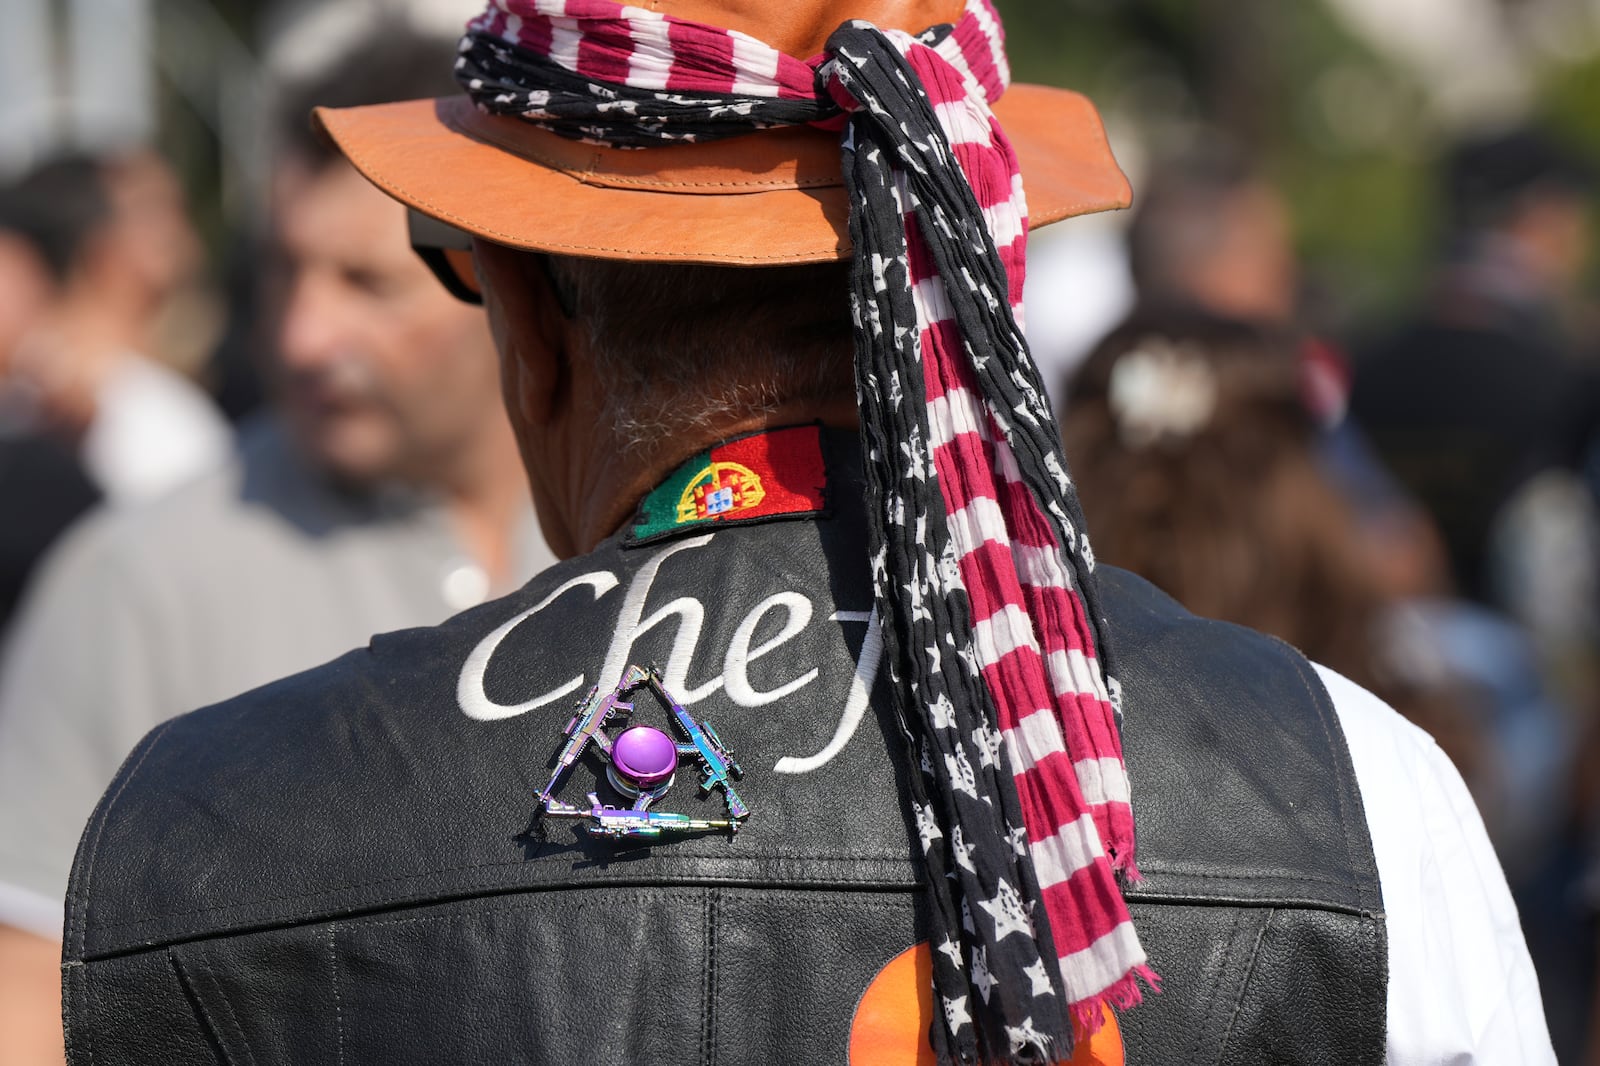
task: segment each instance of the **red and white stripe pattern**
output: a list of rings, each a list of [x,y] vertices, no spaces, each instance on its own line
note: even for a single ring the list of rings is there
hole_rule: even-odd
[[[468,32],[483,32],[536,54],[549,57],[576,74],[603,84],[623,84],[634,88],[683,93],[713,93],[763,98],[809,100],[816,96],[814,68],[740,32],[689,21],[637,7],[600,0],[493,0],[487,10],[468,24]]]

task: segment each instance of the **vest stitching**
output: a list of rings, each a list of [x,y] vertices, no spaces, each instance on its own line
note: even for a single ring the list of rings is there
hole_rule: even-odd
[[[221,969],[216,960],[212,949],[207,945],[200,949],[201,956],[208,964],[210,982],[236,1034],[239,1048],[243,1051],[245,1061],[253,1065],[255,1061],[241,1024],[231,1002],[221,981],[216,975]]]
[[[1345,842],[1347,863],[1353,866],[1356,862],[1355,848],[1351,833],[1350,818],[1346,803],[1346,791],[1353,787],[1359,796],[1359,786],[1346,780],[1343,763],[1350,758],[1348,746],[1340,726],[1339,742],[1334,741],[1328,718],[1328,695],[1320,680],[1314,688],[1306,672],[1310,662],[1296,651],[1291,661],[1316,710],[1318,722],[1330,747],[1337,753],[1342,750],[1345,759],[1334,758],[1331,765],[1338,787],[1335,793],[1340,815],[1340,830]],[[1373,872],[1370,851],[1370,831],[1368,831],[1368,861],[1363,863],[1364,872]],[[1364,903],[1370,903],[1370,886],[1358,889]],[[1291,646],[1277,638],[1271,638],[1292,651]]]
[[[79,985],[81,981],[84,1010],[86,1014],[89,1007],[87,991],[88,969],[85,963],[80,961],[64,964],[63,969],[64,998],[63,1023],[64,1048],[69,1062],[75,1058],[74,1052],[77,1044],[74,1022],[76,1001],[80,996]],[[85,1041],[86,1061],[92,1066],[93,1058],[92,1047]]]
[[[1239,984],[1233,1008],[1223,1033],[1223,1037],[1219,1051],[1218,1066],[1224,1066],[1226,1059],[1222,1057],[1226,1054],[1228,1043],[1241,1011],[1252,979],[1261,956],[1260,947],[1278,912],[1274,910],[1269,910],[1251,948],[1250,962],[1243,979]]]
[[[1243,922],[1247,912],[1240,910],[1235,914],[1234,919],[1228,931],[1219,977],[1225,976],[1230,970],[1238,940],[1238,931]],[[1191,1066],[1197,1061],[1205,1037],[1211,1026],[1198,1024],[1195,1028],[1194,1040],[1187,1053],[1183,1057],[1183,1061]],[[1207,1022],[1216,1011],[1211,1006],[1214,1000],[1207,1000]]]
[[[342,1015],[342,1005],[339,984],[339,970],[335,942],[337,922],[330,922],[328,929],[328,953],[335,1007],[337,1050],[337,1063],[341,1066],[345,1063],[345,1045]]]
[[[1228,873],[1207,872],[1202,869],[1185,869],[1182,863],[1157,861],[1149,864],[1141,864],[1141,870],[1147,873],[1163,874],[1174,877],[1190,877],[1221,880],[1256,881],[1274,880],[1289,883],[1317,883],[1360,890],[1363,886],[1363,881],[1322,875],[1306,871],[1294,872],[1274,872],[1273,868],[1258,868],[1246,872]]]
[[[224,904],[166,912],[148,917],[101,924],[98,929],[104,931],[154,924],[168,919],[254,907],[262,904],[321,898],[352,890],[466,870],[491,869],[527,865],[527,860],[509,860],[504,862],[465,865],[337,886],[308,893],[291,893]],[[776,859],[788,862],[811,860],[847,860],[892,862],[898,866],[906,866],[905,858],[879,854],[859,855],[831,853],[824,855],[720,856],[714,861],[750,865]],[[600,881],[579,883],[551,881],[516,885],[497,886],[492,882],[479,882],[456,886],[463,893],[491,887],[503,887],[510,891],[533,891],[558,890],[579,887],[605,887],[607,882]],[[740,876],[697,873],[681,882],[686,885],[703,884],[710,882],[730,883],[741,881]],[[866,875],[852,876],[846,873],[830,874],[828,882],[863,884],[881,883],[882,879]],[[365,905],[380,906],[411,898],[407,896],[389,896],[367,901]],[[914,890],[920,887],[920,882],[885,884],[886,890]],[[820,887],[810,891],[826,891]]]
[[[527,909],[532,904],[523,902],[488,908],[476,908],[469,912],[464,911],[441,914],[367,921],[359,920],[345,923],[358,931],[387,926],[441,922],[456,920],[490,914],[510,913]],[[881,901],[864,898],[856,899],[854,893],[844,892],[851,897],[848,905],[877,909],[914,909],[915,905],[908,899],[904,901]],[[670,896],[672,886],[660,886],[657,890],[640,890],[613,894],[616,898],[648,901],[661,898],[664,894]],[[606,886],[577,886],[567,891],[585,891]],[[423,906],[440,906],[449,904],[418,904],[419,908]],[[680,892],[679,895],[695,895],[691,892]],[[751,891],[764,891],[760,887]]]
[[[715,1005],[714,890],[706,890],[702,897],[702,955],[704,962],[702,981],[702,1016],[700,1059],[702,1066],[711,1066],[714,1045]]]
[[[189,976],[183,964],[174,951],[169,948],[166,952],[166,958],[180,992],[192,1013],[196,1025],[217,1062],[224,1064],[230,1063],[230,1057],[225,1048],[222,1034],[201,1001],[194,979]]]
[[[82,970],[84,992],[85,1014],[89,1013],[92,1008],[92,995],[90,987],[91,979],[91,974],[88,967],[84,966]],[[93,1026],[89,1026],[84,1038],[88,1053],[88,1066],[94,1066]]]
[[[159,727],[146,740],[136,762],[129,766],[113,794],[109,794],[91,818],[94,825],[94,839],[88,846],[83,877],[78,880],[71,925],[68,930],[70,949],[79,955],[83,954],[88,931],[88,902],[102,834],[110,819],[112,808],[136,775],[149,755],[173,723],[173,719]]]

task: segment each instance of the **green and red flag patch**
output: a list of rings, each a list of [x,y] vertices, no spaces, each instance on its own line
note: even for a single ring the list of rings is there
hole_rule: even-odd
[[[631,545],[642,544],[689,529],[714,524],[729,525],[768,520],[775,517],[815,515],[825,511],[826,471],[822,453],[820,426],[806,425],[756,433],[721,443],[685,462],[642,501],[626,541]]]

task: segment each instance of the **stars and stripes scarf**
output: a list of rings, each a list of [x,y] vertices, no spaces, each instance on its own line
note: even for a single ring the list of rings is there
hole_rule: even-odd
[[[798,123],[842,130],[843,177],[850,196],[857,391],[867,463],[871,567],[897,710],[914,762],[912,805],[933,899],[935,991],[943,1013],[932,1034],[940,1058],[961,1062],[1052,1061],[1071,1050],[1073,1018],[1087,1032],[1101,1024],[1104,1003],[1128,1007],[1140,999],[1139,979],[1153,982],[1116,877],[1133,875],[1133,828],[1110,656],[1093,578],[1093,559],[1042,385],[1019,328],[1027,225],[1021,177],[1013,150],[989,108],[1009,81],[999,19],[988,0],[969,0],[960,20],[913,35],[852,21],[833,33],[822,56],[802,62],[743,34],[603,0],[497,0],[467,28],[456,74],[482,110],[515,116],[568,137],[621,147],[713,139]]]

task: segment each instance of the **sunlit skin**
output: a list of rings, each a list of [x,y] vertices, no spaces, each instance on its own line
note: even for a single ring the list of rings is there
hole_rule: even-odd
[[[274,190],[277,248],[274,287],[280,312],[276,372],[282,407],[300,444],[318,464],[342,480],[358,484],[391,478],[437,491],[452,503],[466,541],[492,574],[503,576],[510,566],[505,535],[524,502],[516,450],[500,401],[497,363],[482,311],[450,296],[409,248],[403,209],[340,161],[319,169],[293,163],[280,168]]]
[[[1590,261],[1593,243],[1593,214],[1586,199],[1580,196],[1553,190],[1532,198],[1505,224],[1504,233],[1520,251],[1523,268],[1532,274],[1542,289],[1560,296],[1582,278]]]
[[[600,413],[606,384],[594,372],[583,324],[564,318],[543,271],[531,257],[485,241],[474,242],[474,257],[495,342],[501,353],[503,388],[545,538],[558,557],[567,558],[590,551],[625,522],[641,498],[685,459],[719,440],[756,430],[810,420],[850,429],[857,425],[856,407],[848,390],[834,400],[781,403],[759,414],[717,419],[648,450],[621,448]]]
[[[1285,322],[1294,316],[1298,284],[1298,276],[1288,212],[1280,197],[1267,186],[1246,186],[1229,198],[1213,228],[1219,237],[1204,255],[1196,257],[1179,279],[1194,300],[1219,314],[1250,321]]]
[[[115,219],[102,239],[118,244],[118,261],[122,270],[136,274],[152,304],[145,313],[153,314],[174,288],[192,276],[202,262],[202,249],[198,236],[188,220],[183,189],[173,171],[158,157],[147,153],[136,153],[111,163],[107,166],[107,189]]]
[[[181,187],[169,167],[155,155],[137,153],[102,163],[101,174],[110,216],[83,239],[64,278],[52,284],[48,302],[32,316],[24,335],[7,337],[5,323],[0,321],[0,370],[27,381],[33,400],[56,432],[70,436],[84,432],[95,417],[103,385],[131,353],[151,352],[158,317],[175,290],[192,276],[201,259],[200,243],[186,217]],[[0,296],[0,304],[10,303],[13,296]]]
[[[0,388],[4,385],[13,355],[21,341],[34,326],[51,296],[53,284],[44,262],[22,238],[0,230]]]
[[[61,945],[58,941],[0,924],[0,1061],[10,1066],[62,1066],[65,1060],[64,1036],[61,1025],[60,966]]]

